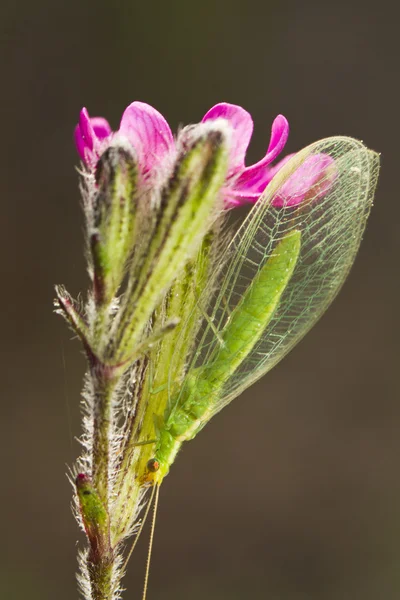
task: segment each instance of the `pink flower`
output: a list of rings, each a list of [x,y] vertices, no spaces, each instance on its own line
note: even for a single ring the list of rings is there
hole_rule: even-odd
[[[89,168],[94,168],[99,157],[116,135],[121,136],[128,140],[134,149],[142,175],[146,180],[165,166],[176,155],[176,144],[168,123],[160,113],[148,104],[136,101],[129,105],[123,113],[118,132],[113,133],[107,121],[100,117],[90,118],[85,107],[81,110],[79,122],[75,129],[75,140],[79,155]],[[226,103],[220,103],[211,108],[202,119],[202,123],[223,119],[229,123],[231,132],[229,162],[226,182],[223,188],[223,194],[227,207],[256,202],[279,169],[291,158],[287,157],[275,166],[270,165],[284,149],[289,133],[289,123],[283,115],[278,115],[273,122],[269,144],[265,157],[251,166],[245,167],[245,156],[253,131],[253,122],[249,113],[239,106]],[[295,174],[287,181],[273,203],[277,206],[292,206],[301,202],[309,191],[307,184],[313,186],[321,175],[316,162],[312,168],[307,162],[298,170],[300,178]],[[290,194],[290,200],[285,199]]]
[[[203,122],[222,118],[228,121],[232,129],[230,160],[226,185],[224,189],[224,196],[229,205],[239,205],[250,202],[256,202],[272,178],[268,166],[274,161],[284,148],[289,134],[289,125],[287,119],[282,115],[278,115],[273,122],[269,145],[264,158],[249,167],[245,167],[245,156],[253,131],[253,122],[249,113],[239,106],[225,103],[221,103],[216,105],[207,112],[202,121]]]
[[[174,154],[175,142],[170,127],[162,115],[149,105],[141,102],[134,102],[123,112],[118,134],[128,140],[134,148],[142,174],[146,175],[158,167],[168,155]],[[100,117],[90,118],[86,108],[82,108],[80,118],[74,133],[75,141],[79,155],[86,165],[93,168],[101,154],[111,142],[115,134],[106,120]]]
[[[108,139],[112,132],[110,125],[103,117],[96,117],[90,118],[87,109],[83,108],[80,113],[79,121],[75,128],[74,137],[78,153],[83,161],[88,165],[96,164],[100,154],[103,140]]]

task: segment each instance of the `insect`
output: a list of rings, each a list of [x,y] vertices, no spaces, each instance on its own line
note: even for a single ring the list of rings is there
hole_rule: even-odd
[[[379,169],[379,156],[365,147],[361,142],[347,137],[332,137],[312,144],[290,159],[275,176],[240,228],[213,264],[213,285],[205,285],[193,309],[179,327],[176,336],[176,348],[189,347],[186,341],[195,335],[195,341],[183,362],[179,350],[173,353],[170,361],[167,387],[168,401],[166,410],[157,419],[155,451],[147,463],[145,482],[154,486],[157,506],[159,488],[183,443],[193,438],[213,416],[278,363],[319,319],[336,296],[347,276],[358,250],[372,202]],[[144,595],[145,599],[148,575],[147,569]]]
[[[314,143],[295,156],[275,177],[263,196],[255,205],[224,253],[230,258],[221,257],[220,286],[211,304],[196,342],[194,352],[183,380],[169,382],[170,401],[159,430],[155,456],[149,461],[149,470],[155,483],[160,484],[184,441],[192,439],[214,415],[279,362],[318,320],[337,294],[351,267],[358,249],[372,202],[378,171],[379,157],[356,140],[344,137],[334,137]],[[313,157],[313,169],[317,170],[318,160],[325,161],[327,156],[334,160],[301,201],[292,205],[295,194],[301,195],[309,184],[309,173],[304,166]],[[192,324],[189,318],[181,333],[183,338]],[[286,186],[289,190],[284,200],[281,195]],[[207,304],[200,299],[200,305]]]

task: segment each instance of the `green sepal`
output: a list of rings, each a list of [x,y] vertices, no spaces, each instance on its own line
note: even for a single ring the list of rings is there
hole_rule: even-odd
[[[89,242],[93,265],[93,280],[95,300],[99,304],[107,304],[116,293],[123,280],[127,260],[131,255],[134,243],[135,218],[137,209],[137,165],[131,149],[121,145],[113,145],[108,148],[99,159],[96,168],[96,182],[98,190],[94,200],[92,225],[89,230]]]
[[[76,302],[62,285],[55,285],[56,298],[54,304],[55,312],[63,316],[70,326],[74,333],[78,335],[86,349],[89,349],[89,328],[83,315],[82,315]]]

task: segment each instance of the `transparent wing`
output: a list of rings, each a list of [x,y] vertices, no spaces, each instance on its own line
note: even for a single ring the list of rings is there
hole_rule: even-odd
[[[194,352],[187,370],[186,378],[198,368],[211,362],[220,346],[223,332],[231,314],[251,282],[271,255],[278,242],[292,230],[301,230],[301,250],[294,272],[268,325],[262,335],[237,369],[218,391],[216,399],[211,387],[212,405],[208,414],[210,418],[280,361],[317,321],[338,293],[351,267],[358,249],[372,202],[379,169],[379,157],[357,140],[344,137],[332,137],[312,144],[294,156],[277,174],[220,257],[222,268],[220,285],[213,298],[208,299],[208,309],[194,345]],[[172,409],[179,404],[179,393],[175,394]],[[312,175],[319,171],[322,175],[314,180]],[[207,305],[202,297],[202,306]],[[182,380],[178,386],[183,389]],[[203,293],[210,294],[207,288]]]

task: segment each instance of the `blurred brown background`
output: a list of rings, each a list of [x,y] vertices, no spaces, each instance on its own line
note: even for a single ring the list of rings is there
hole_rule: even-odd
[[[79,451],[74,438],[81,430],[78,404],[85,359],[61,319],[52,314],[53,283],[63,281],[74,295],[86,287],[72,130],[82,104],[93,114],[105,115],[116,128],[123,108],[136,98],[154,104],[173,126],[196,121],[217,101],[240,103],[252,113],[256,125],[248,162],[256,161],[265,152],[272,118],[281,111],[291,122],[290,152],[322,137],[340,133],[355,136],[382,153],[383,168],[377,198],[359,257],[339,298],[317,326],[283,363],[213,420],[195,441],[186,445],[163,487],[148,599],[233,600],[395,600],[400,596],[400,411],[398,376],[399,300],[399,75],[398,20],[394,2],[297,0],[171,0],[167,2],[127,0],[2,0],[0,10],[1,152],[1,335],[2,395],[0,437],[2,445],[0,597],[9,600],[70,600],[77,597],[74,575],[77,539],[82,540],[70,512],[71,490],[64,473]],[[127,598],[139,598],[147,543],[145,535],[127,576]]]

